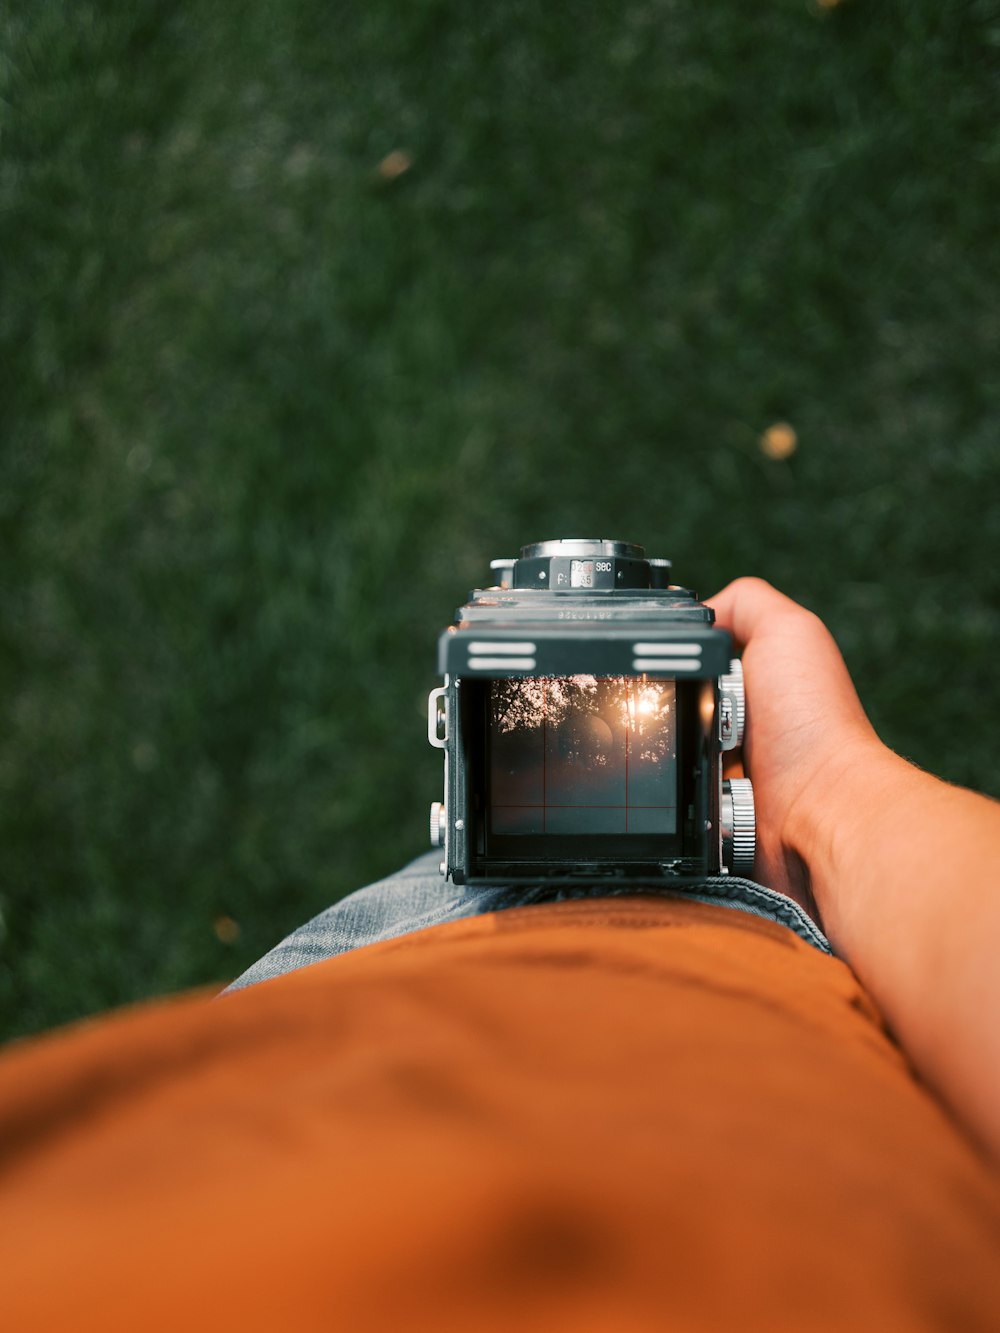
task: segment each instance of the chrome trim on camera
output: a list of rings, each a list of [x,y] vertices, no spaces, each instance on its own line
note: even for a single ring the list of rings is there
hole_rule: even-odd
[[[471,641],[467,645],[470,656],[482,654],[507,655],[532,655],[537,651],[535,642],[520,641],[494,640],[492,641]]]
[[[633,660],[632,667],[633,671],[640,673],[651,672],[665,674],[671,674],[700,671],[701,667],[700,661],[689,659],[676,659],[653,657],[655,658],[637,658]]]
[[[501,671],[508,670],[534,670],[537,664],[535,643],[530,641],[488,640],[475,640],[467,643],[468,657],[468,669],[473,670]]]
[[[631,649],[636,656],[660,655],[679,656],[691,656],[700,657],[702,653],[702,645],[697,643],[666,641],[634,642]]]
[[[702,645],[694,642],[668,641],[644,641],[632,643],[632,650],[634,655],[633,670],[639,672],[660,672],[672,674],[696,671],[701,669]]]
[[[470,670],[484,670],[489,671],[509,669],[514,670],[534,670],[537,664],[535,658],[506,657],[470,657],[468,664]]]
[[[428,741],[432,747],[445,750],[447,745],[448,736],[447,707],[439,707],[439,702],[446,701],[447,687],[440,687],[431,690],[428,696]],[[443,722],[443,734],[441,728]]]
[[[720,700],[720,720],[723,720],[721,705],[728,702],[728,728],[720,727],[720,737],[723,751],[729,751],[742,745],[745,729],[745,693],[742,663],[735,658],[730,663],[728,672],[719,677]]]
[[[521,559],[551,556],[604,557],[618,557],[640,559],[644,557],[645,551],[642,546],[617,540],[603,539],[573,539],[568,538],[551,540],[528,544],[521,548]]]

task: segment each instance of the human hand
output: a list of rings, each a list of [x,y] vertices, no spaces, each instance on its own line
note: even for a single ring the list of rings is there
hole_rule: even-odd
[[[865,715],[836,644],[819,619],[759,579],[739,579],[712,599],[719,625],[729,630],[742,650],[748,710],[743,758],[754,787],[758,832],[755,877],[794,898],[819,920],[837,955],[849,964],[876,1002],[888,1026],[923,1080],[949,1105],[971,1134],[1000,1162],[1000,972],[995,963],[1000,930],[1000,894],[982,868],[1000,838],[1000,805],[988,798],[945,783],[913,767],[881,744]]]
[[[747,707],[743,747],[744,769],[753,782],[757,822],[757,844],[754,871],[755,879],[792,897],[818,918],[809,870],[823,840],[837,831],[823,818],[830,805],[823,795],[882,746],[865,714],[836,643],[820,619],[758,578],[739,578],[707,602],[715,610],[718,624],[731,632],[742,655]]]

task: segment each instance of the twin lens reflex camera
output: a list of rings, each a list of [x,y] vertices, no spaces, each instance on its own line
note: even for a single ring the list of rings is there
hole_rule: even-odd
[[[431,842],[443,848],[442,873],[456,883],[474,886],[557,879],[598,882],[606,879],[693,882],[711,875],[751,875],[755,849],[755,812],[749,780],[722,778],[722,755],[742,742],[745,712],[742,668],[731,656],[731,639],[693,592],[670,582],[670,561],[646,558],[643,547],[619,541],[562,539],[523,546],[520,558],[492,561],[495,586],[475,590],[439,641],[438,665],[445,684],[428,696],[429,742],[444,752],[444,800],[431,805]]]

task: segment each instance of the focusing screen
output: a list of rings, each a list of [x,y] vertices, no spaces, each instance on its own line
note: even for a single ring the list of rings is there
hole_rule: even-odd
[[[491,830],[497,834],[676,834],[676,681],[646,677],[595,677],[586,675],[560,678],[508,678],[491,681],[489,755]]]

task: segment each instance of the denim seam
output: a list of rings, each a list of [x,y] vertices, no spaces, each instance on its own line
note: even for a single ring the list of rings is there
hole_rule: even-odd
[[[743,911],[751,904],[763,913],[783,924],[822,952],[833,955],[833,950],[826,936],[797,903],[783,894],[744,878],[732,876],[708,877],[695,888],[695,892],[703,892],[705,896],[727,900]]]
[[[709,876],[700,881],[682,886],[665,881],[653,884],[647,881],[561,885],[556,881],[532,884],[521,888],[497,886],[474,891],[455,919],[491,911],[503,911],[518,906],[578,899],[610,898],[639,892],[716,904],[769,920],[790,930],[805,942],[825,954],[833,955],[833,950],[825,936],[798,904],[786,896],[752,881],[734,876]]]

